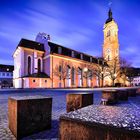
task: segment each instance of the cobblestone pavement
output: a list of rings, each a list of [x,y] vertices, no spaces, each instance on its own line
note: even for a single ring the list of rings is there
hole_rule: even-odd
[[[10,90],[5,90],[4,92],[0,91],[0,140],[14,140],[16,139],[12,134],[8,127],[8,118],[7,114],[8,110],[8,97],[13,96],[19,95],[23,96],[28,95],[47,95],[53,97],[53,101],[52,116],[52,126],[51,130],[47,130],[30,136],[23,138],[23,140],[35,139],[54,140],[58,140],[59,120],[59,116],[64,113],[66,112],[66,94],[70,92],[75,92],[66,90],[68,91],[42,90],[35,90],[37,91],[28,90],[26,93],[26,90],[21,90],[21,92],[15,90],[14,92]],[[137,109],[140,109],[140,96],[136,96],[138,97],[132,97],[128,99],[130,100],[123,102],[118,102],[120,103],[116,105],[118,106],[123,106],[127,107],[132,106]],[[94,104],[98,104],[100,103],[101,93],[100,91],[94,91]]]

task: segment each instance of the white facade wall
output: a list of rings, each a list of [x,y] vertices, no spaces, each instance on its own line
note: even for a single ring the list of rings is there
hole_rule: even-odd
[[[24,80],[23,78],[24,88],[29,88],[29,80],[30,79],[26,78]]]
[[[17,88],[23,88],[22,85],[22,79],[20,78],[16,79],[14,79],[14,87]]]
[[[17,51],[17,53],[14,57],[14,65],[13,78],[16,78],[24,76],[24,50],[22,48],[18,48]]]

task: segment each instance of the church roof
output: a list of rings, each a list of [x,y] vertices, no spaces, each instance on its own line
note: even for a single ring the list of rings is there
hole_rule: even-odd
[[[86,61],[88,62],[97,63],[101,64],[103,60],[100,59],[99,61],[98,58],[92,56],[84,53],[80,52],[77,51],[63,46],[58,44],[56,44],[52,42],[48,41],[48,45],[50,46],[50,53],[53,54],[53,53],[60,54],[66,56],[68,56],[74,58]],[[25,39],[21,39],[18,45],[19,46],[21,47],[33,49],[45,52],[44,44],[42,43],[40,43],[38,42]],[[61,48],[61,53],[59,53],[59,48]],[[81,59],[81,55],[82,55],[82,59]]]
[[[97,58],[94,57],[81,52],[76,51],[72,49],[59,45],[52,42],[48,42],[48,45],[49,43],[51,53],[53,53],[60,54],[59,52],[59,48],[61,48],[61,56],[62,55],[68,56],[74,58],[81,59],[81,53],[83,55],[83,59],[82,60],[90,62],[97,63]],[[74,54],[72,57],[72,52]],[[92,57],[92,62],[91,60]]]
[[[31,49],[39,50],[40,51],[44,51],[45,52],[44,48],[44,44],[38,42],[25,39],[22,38],[19,43],[18,46]]]
[[[113,20],[111,8],[110,8],[108,12],[108,18],[105,23],[107,24],[108,23],[112,21]]]
[[[0,72],[13,72],[14,68],[14,66],[12,65],[6,65],[0,64]]]

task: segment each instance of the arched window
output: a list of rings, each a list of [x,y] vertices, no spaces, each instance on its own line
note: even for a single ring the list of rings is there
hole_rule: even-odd
[[[67,65],[67,79],[70,79],[70,67],[71,66]]]
[[[38,73],[42,72],[41,71],[41,59],[38,59]]]
[[[72,69],[71,73],[72,75],[71,74],[72,80],[72,85],[76,84],[75,83],[75,70],[73,66]]]
[[[82,79],[83,81],[82,69],[78,67],[78,86],[81,87],[82,87],[83,83]]]
[[[28,56],[28,74],[31,74],[31,58],[32,57]]]
[[[59,78],[61,81],[62,73],[62,67],[63,66],[59,65],[59,76],[60,74]]]

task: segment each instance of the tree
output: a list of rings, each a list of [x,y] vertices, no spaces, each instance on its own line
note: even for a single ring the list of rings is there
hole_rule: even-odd
[[[105,76],[106,78],[109,74],[107,72],[108,66],[106,62],[103,58],[98,58],[98,60],[97,64],[93,64],[95,65],[93,68],[93,74],[95,74],[97,76],[98,80],[99,87],[103,87],[104,86],[103,82],[104,83]]]
[[[121,58],[120,61],[120,75],[123,81],[123,85],[126,85],[124,84],[128,81],[131,83],[133,79],[132,80],[133,75],[132,77],[133,73],[133,72],[131,68],[131,64],[124,59]]]
[[[114,59],[107,61],[108,66],[109,66],[107,70],[107,73],[109,77],[112,81],[112,86],[115,86],[115,80],[117,80],[120,76],[120,64],[119,59],[120,58],[116,57]]]
[[[71,68],[72,66],[72,64],[68,61],[61,60],[58,65],[57,64],[54,70],[54,76],[55,74],[58,78],[59,77],[60,82],[62,79],[64,87],[65,89],[65,80],[70,77],[70,74],[72,73],[68,72],[68,68]]]
[[[93,63],[88,64],[90,63],[84,63],[86,64],[81,64],[80,67],[82,71],[82,78],[84,78],[86,81],[86,87],[88,87],[88,80],[90,79],[92,82],[93,74],[94,74],[93,71]],[[78,74],[79,74],[79,70],[77,69]],[[82,81],[83,81],[84,80],[82,80]],[[83,85],[83,82],[82,83]]]

